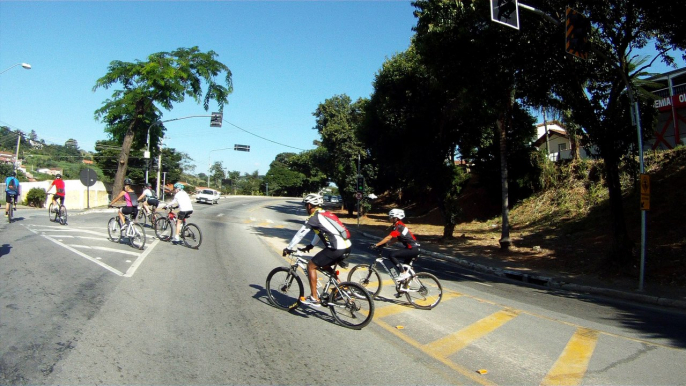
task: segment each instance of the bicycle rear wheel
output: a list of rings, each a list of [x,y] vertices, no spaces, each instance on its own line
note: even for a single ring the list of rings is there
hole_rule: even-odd
[[[442,298],[442,287],[438,279],[433,274],[425,273],[418,273],[412,278],[408,279],[406,297],[408,301],[417,308],[424,309],[431,309],[438,305]]]
[[[354,329],[361,329],[369,324],[373,317],[375,307],[372,295],[361,285],[353,282],[343,282],[338,284],[341,291],[334,287],[331,291],[330,300],[328,304],[331,313],[335,320],[344,327]]]
[[[378,296],[381,291],[382,284],[381,277],[377,269],[367,264],[363,264],[353,267],[349,272],[347,280],[359,284],[363,287],[374,297]]]
[[[10,223],[12,222],[14,209],[13,208],[13,203],[11,199],[9,202],[9,209],[7,215],[8,219],[8,223]]]
[[[162,217],[156,221],[155,226],[155,233],[158,238],[163,241],[168,241],[172,238],[173,227],[168,218]]]
[[[59,212],[56,218],[58,219],[61,225],[66,225],[67,223],[67,210],[65,206],[64,205],[60,205],[59,210]]]
[[[115,242],[119,242],[119,241],[121,237],[121,226],[118,221],[117,217],[114,217],[109,220],[107,228],[108,228],[108,234],[111,241]]]
[[[202,234],[198,226],[192,223],[190,223],[185,225],[182,229],[181,233],[181,237],[188,248],[198,249],[202,241]]]
[[[299,276],[286,267],[277,267],[268,274],[266,281],[266,288],[269,301],[278,308],[289,311],[297,307],[299,303],[299,299],[304,296],[304,289],[302,281]]]
[[[129,230],[131,234],[129,238],[130,245],[138,249],[143,249],[146,241],[146,237],[144,229],[140,224],[136,223],[130,223],[130,230]]]

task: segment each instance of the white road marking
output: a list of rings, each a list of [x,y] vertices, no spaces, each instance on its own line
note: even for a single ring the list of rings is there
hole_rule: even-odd
[[[140,253],[132,251],[126,251],[113,248],[94,246],[90,246],[74,244],[70,244],[71,247],[77,248],[99,250],[118,253],[136,256],[140,256]]]

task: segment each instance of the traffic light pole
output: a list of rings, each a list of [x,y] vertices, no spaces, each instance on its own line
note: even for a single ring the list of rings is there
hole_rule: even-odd
[[[359,229],[360,225],[360,199],[357,199],[357,226]],[[360,175],[360,156],[358,153],[358,158],[357,173],[358,179]]]

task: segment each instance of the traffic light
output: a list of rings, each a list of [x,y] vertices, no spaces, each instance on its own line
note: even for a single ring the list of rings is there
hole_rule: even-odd
[[[360,175],[358,175],[357,178],[357,186],[356,190],[359,192],[363,192],[364,190],[364,176]]]
[[[573,55],[582,59],[587,59],[590,48],[590,44],[588,41],[588,36],[591,31],[591,23],[586,17],[586,16],[568,7],[566,10],[566,38],[565,51]]]
[[[234,150],[237,151],[242,151],[249,152],[250,150],[250,146],[248,145],[243,145],[235,144],[234,146]]]

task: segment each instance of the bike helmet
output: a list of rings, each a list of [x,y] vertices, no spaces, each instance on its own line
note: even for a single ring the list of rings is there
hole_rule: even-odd
[[[405,214],[403,210],[401,209],[393,209],[388,213],[389,217],[394,218],[403,219],[405,216]]]
[[[150,183],[146,183],[145,186],[147,188],[152,188],[152,185]]]
[[[303,202],[306,204],[310,204],[314,206],[319,206],[323,205],[323,198],[321,195],[317,194],[309,194],[304,198]]]
[[[182,190],[184,189],[184,185],[178,182],[173,185],[173,187],[176,189],[182,189]]]
[[[124,185],[133,185],[133,183],[131,179],[127,178],[124,181]]]
[[[63,176],[59,173],[58,173],[54,176],[58,179],[61,179],[62,177]]]
[[[14,171],[13,170],[10,174],[10,176],[15,177],[16,177],[16,172]]]

